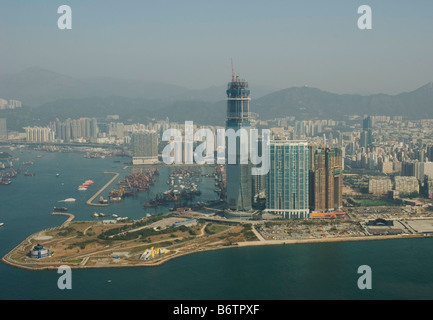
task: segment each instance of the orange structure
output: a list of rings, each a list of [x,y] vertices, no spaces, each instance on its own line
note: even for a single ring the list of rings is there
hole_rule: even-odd
[[[314,219],[335,219],[343,217],[346,213],[344,212],[334,212],[330,213],[312,213],[311,216]]]

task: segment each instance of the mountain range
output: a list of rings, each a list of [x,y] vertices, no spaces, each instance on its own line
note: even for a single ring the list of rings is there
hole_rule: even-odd
[[[58,100],[69,99],[80,99],[97,97],[102,98],[113,96],[121,96],[131,98],[140,98],[148,100],[177,101],[195,101],[216,102],[224,99],[225,95],[226,85],[214,86],[204,89],[190,89],[172,84],[129,79],[124,79],[108,77],[77,78],[36,67],[32,67],[15,74],[7,74],[0,77],[0,98],[21,100],[25,105],[32,106],[38,106]],[[256,87],[254,94],[257,98],[277,90],[274,88],[267,88],[263,86]]]
[[[56,118],[103,117],[110,114],[119,114],[122,121],[146,121],[152,119],[164,119],[168,117],[171,121],[182,122],[190,120],[200,124],[215,125],[224,125],[226,110],[225,93],[226,85],[216,86],[201,90],[193,90],[170,84],[108,78],[94,78],[80,79],[37,68],[29,68],[19,73],[0,77],[0,98],[21,100],[27,106],[25,118],[29,121],[39,119],[42,123]],[[251,111],[259,114],[262,121],[287,116],[294,116],[298,119],[329,119],[342,120],[351,115],[378,115],[401,116],[411,119],[433,118],[433,83],[429,83],[415,90],[394,95],[382,94],[363,95],[359,94],[336,94],[309,87],[294,87],[278,90],[250,85],[252,100],[250,106]],[[17,125],[23,123],[17,120]]]

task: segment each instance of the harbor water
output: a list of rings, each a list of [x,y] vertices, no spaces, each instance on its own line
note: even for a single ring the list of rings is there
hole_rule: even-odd
[[[186,300],[193,299],[227,300],[250,299],[276,300],[297,299],[433,299],[433,238],[412,239],[247,247],[196,253],[175,259],[157,267],[116,268],[72,270],[72,290],[60,290],[57,286],[59,275],[56,270],[30,271],[16,268],[0,263],[0,299],[145,299],[149,300],[172,299]],[[106,207],[93,207],[86,205],[86,201],[113,177],[105,172],[118,172],[121,180],[131,169],[122,169],[127,158],[109,157],[102,159],[85,159],[82,153],[54,153],[24,150],[0,150],[9,152],[20,160],[14,162],[14,168],[24,168],[23,162],[34,161],[28,168],[36,176],[26,176],[21,172],[8,186],[0,186],[0,222],[5,223],[0,229],[0,255],[3,256],[28,236],[41,230],[59,225],[67,219],[63,216],[51,216],[54,206],[65,206],[79,220],[93,220],[93,212],[103,212],[108,217],[113,214],[134,219],[143,218],[147,213],[156,214],[167,211],[169,207],[143,208],[143,203],[147,202],[159,192],[166,190],[170,169],[166,167],[160,169],[160,175],[151,190]],[[198,200],[204,201],[218,198],[213,179],[202,177],[199,186],[202,193]],[[360,276],[357,272],[360,265],[369,265],[372,271],[372,290],[359,290],[357,283]],[[90,179],[96,182],[86,191],[78,191],[77,186]],[[118,180],[102,193],[104,199]],[[68,198],[75,198],[76,202],[70,203],[58,202]],[[203,168],[211,173],[213,168]]]

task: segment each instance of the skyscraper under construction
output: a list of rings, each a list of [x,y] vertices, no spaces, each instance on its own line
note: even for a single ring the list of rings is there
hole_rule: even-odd
[[[237,211],[246,211],[252,209],[252,186],[251,165],[248,159],[248,164],[240,164],[240,153],[245,151],[241,145],[243,139],[237,138],[236,149],[236,164],[231,164],[226,160],[226,164],[227,199],[226,199],[229,209]],[[228,84],[227,95],[227,111],[226,130],[232,129],[237,132],[240,129],[245,129],[248,133],[249,140],[249,131],[251,126],[250,113],[250,91],[248,87],[248,83],[233,74],[232,81]],[[226,148],[229,146],[226,142]]]

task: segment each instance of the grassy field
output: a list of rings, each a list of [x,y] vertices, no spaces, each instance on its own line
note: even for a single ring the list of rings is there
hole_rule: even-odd
[[[50,250],[51,257],[44,258],[42,262],[47,263],[73,262],[78,263],[86,259],[86,266],[95,267],[106,267],[116,265],[144,265],[153,263],[153,261],[143,261],[139,259],[140,254],[151,247],[160,248],[168,248],[170,252],[167,257],[191,253],[203,250],[232,245],[240,242],[258,240],[249,225],[231,225],[214,222],[203,222],[191,227],[182,226],[175,228],[171,227],[169,222],[167,227],[157,231],[150,227],[144,228],[137,228],[141,222],[122,223],[110,225],[104,225],[92,221],[90,222],[72,222],[66,227],[53,228],[36,234],[27,241],[18,249],[11,252],[11,261],[20,265],[35,268],[45,268],[34,264],[39,261],[28,258],[28,253],[35,244],[39,243]],[[173,219],[169,217],[161,220],[161,223],[167,220]]]

